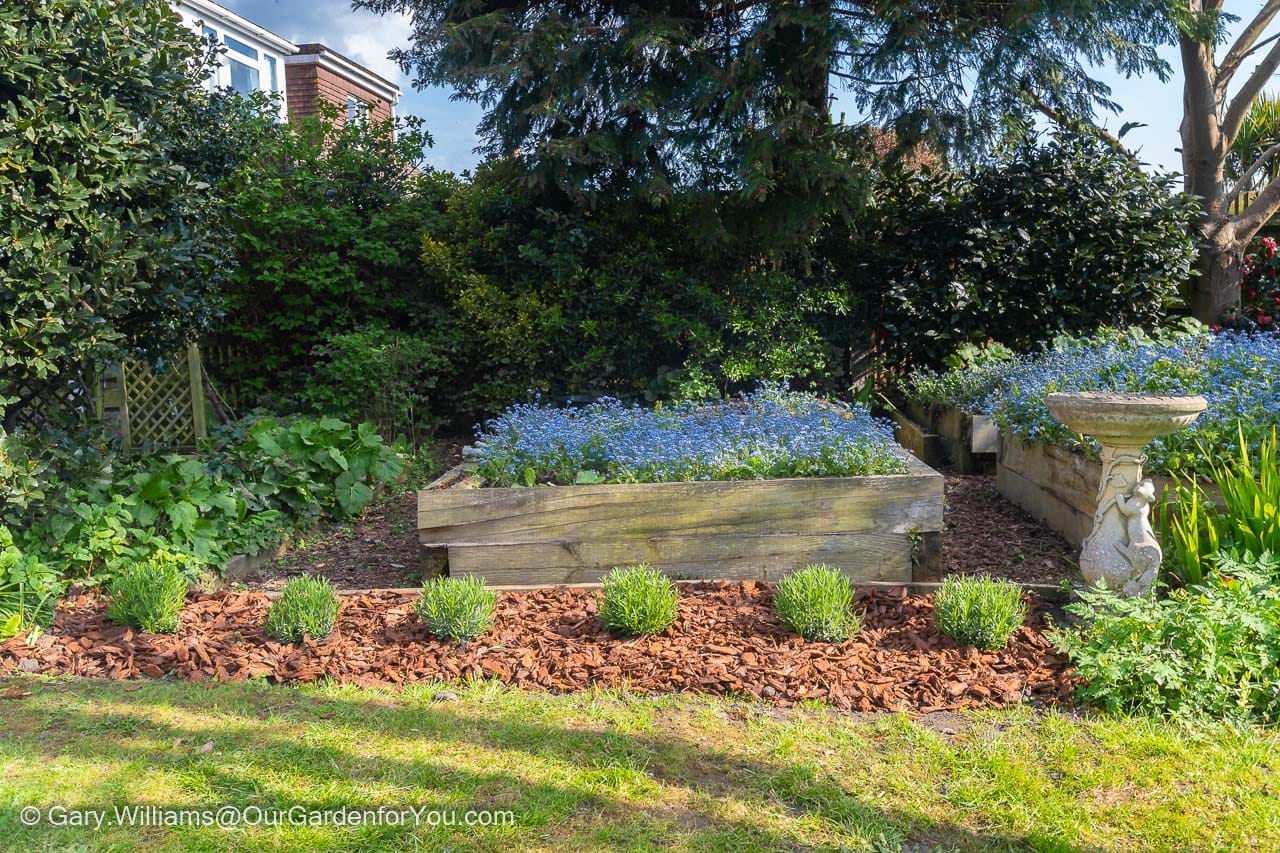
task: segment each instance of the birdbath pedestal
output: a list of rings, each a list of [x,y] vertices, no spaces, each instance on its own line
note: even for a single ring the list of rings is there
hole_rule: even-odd
[[[1208,403],[1203,397],[1082,392],[1050,394],[1045,401],[1054,417],[1071,430],[1094,436],[1101,444],[1102,474],[1092,532],[1083,544],[1080,562],[1082,576],[1092,586],[1100,581],[1109,588],[1130,596],[1146,594],[1154,583],[1163,555],[1150,521],[1150,507],[1157,499],[1153,482],[1143,478],[1144,448],[1153,438],[1178,431],[1194,422]]]

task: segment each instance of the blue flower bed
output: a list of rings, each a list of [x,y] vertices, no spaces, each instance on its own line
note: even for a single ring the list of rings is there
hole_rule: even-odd
[[[887,423],[872,417],[866,408],[833,402],[778,386],[763,386],[755,392],[727,402],[671,405],[650,410],[608,399],[579,409],[552,408],[540,405],[517,405],[485,425],[480,438],[477,472],[488,486],[591,483],[624,483],[865,475],[907,472]]]
[[[1052,417],[1043,401],[1048,394],[1059,391],[1107,391],[1172,394],[1201,394],[1210,405],[1191,428],[1155,441],[1147,448],[1152,472],[1208,474],[1212,463],[1220,463],[1238,453],[1238,424],[1255,450],[1263,436],[1280,424],[1280,336],[1225,333],[1158,342],[1116,338],[1110,335],[1020,358],[1009,369],[1002,384],[979,408],[990,412],[1001,430],[1032,442],[1057,444],[1097,454],[1097,443],[1067,430]]]

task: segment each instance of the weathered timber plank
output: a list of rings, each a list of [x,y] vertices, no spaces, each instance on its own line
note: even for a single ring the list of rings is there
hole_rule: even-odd
[[[998,429],[989,416],[974,414],[972,418],[972,426],[970,447],[973,453],[988,454],[997,454],[999,449]]]
[[[463,487],[478,486],[472,474],[473,466],[469,463],[462,463],[450,469],[424,487],[424,491],[431,491]]]
[[[941,531],[931,531],[918,534],[917,541],[913,544],[911,572],[913,581],[941,581],[943,572],[942,535]]]
[[[890,411],[889,416],[894,424],[894,438],[896,442],[909,451],[913,458],[928,466],[941,466],[945,461],[945,454],[941,438],[931,431],[929,427],[914,420],[904,411]]]
[[[606,541],[505,543],[491,544],[455,543],[449,545],[449,575],[479,575],[492,584],[571,584],[597,581],[615,566],[647,562],[671,576],[683,578],[779,580],[783,575],[814,562],[839,566],[853,581],[912,581],[912,544],[908,535],[870,532],[850,534],[810,535],[737,535],[698,537],[660,537]]]
[[[1002,436],[999,463],[1002,467],[1015,471],[1070,506],[1091,517],[1096,508],[1096,496],[1101,476],[1101,463],[1060,447],[1028,444],[1013,436]]]
[[[957,408],[948,406],[935,408],[934,427],[940,438],[948,458],[954,466],[958,473],[967,474],[979,473],[994,470],[995,457],[987,458],[974,453],[971,448],[973,423],[971,416]]]
[[[928,432],[937,432],[934,413],[931,409],[907,398],[899,402],[898,407],[907,417]]]
[[[823,478],[487,489],[456,488],[419,492],[418,526],[423,544],[546,542],[737,534],[818,534],[872,531],[901,533],[943,529],[943,480],[931,471],[925,474],[839,478]]]
[[[1061,447],[1028,444],[1015,437],[1001,435],[996,489],[1008,500],[1043,522],[1075,547],[1080,547],[1091,530],[1097,506],[1096,493],[1102,474],[1101,463]],[[1153,476],[1158,496],[1166,496],[1170,504],[1176,500],[1176,482],[1169,477]],[[1221,506],[1221,493],[1213,483],[1201,481],[1209,500]]]
[[[996,488],[1003,497],[1055,531],[1074,547],[1079,548],[1092,528],[1092,512],[1086,513],[1072,506],[1021,473],[1003,465],[997,467]]]

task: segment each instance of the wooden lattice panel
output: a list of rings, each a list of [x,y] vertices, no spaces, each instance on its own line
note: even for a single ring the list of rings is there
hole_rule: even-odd
[[[87,422],[95,415],[96,409],[91,382],[83,375],[77,373],[61,377],[58,382],[41,386],[31,385],[19,385],[14,396],[21,401],[17,421],[18,428],[35,432],[66,424],[69,420],[81,423]]]
[[[126,362],[120,366],[121,405],[118,422],[126,447],[142,449],[191,447],[205,435],[205,416],[199,350],[192,345],[185,357],[157,370],[144,362]]]
[[[260,360],[260,352],[241,341],[222,338],[204,339],[200,345],[202,362],[208,382],[216,387],[216,396],[231,410],[240,410],[245,402],[241,387],[242,379],[248,365],[257,364]]]

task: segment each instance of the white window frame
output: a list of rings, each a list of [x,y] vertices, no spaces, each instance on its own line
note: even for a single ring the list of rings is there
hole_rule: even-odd
[[[347,99],[347,123],[353,123],[363,126],[368,122],[372,108],[371,104],[353,95],[348,94]]]
[[[285,68],[284,58],[288,54],[251,33],[233,26],[222,20],[211,20],[183,7],[180,12],[197,34],[206,39],[212,34],[218,44],[220,53],[219,62],[206,82],[207,87],[212,91],[231,87],[232,77],[231,61],[239,62],[257,71],[259,91],[278,95],[281,120],[288,120],[285,85]],[[228,38],[257,53],[256,60],[228,44]]]

